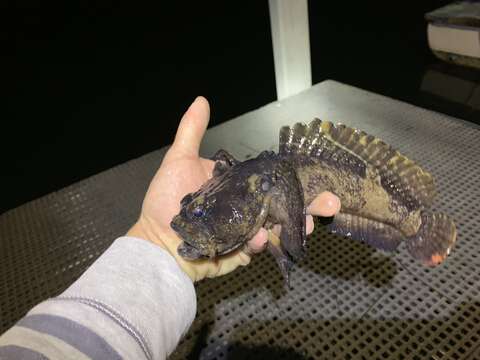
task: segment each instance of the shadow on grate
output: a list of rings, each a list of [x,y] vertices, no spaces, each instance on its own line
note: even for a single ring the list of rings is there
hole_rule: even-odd
[[[463,338],[458,319],[445,318],[429,319],[368,319],[364,318],[355,320],[334,319],[284,320],[276,320],[275,322],[251,320],[233,330],[226,339],[219,337],[212,337],[208,327],[204,328],[202,334],[196,337],[196,342],[190,350],[182,354],[183,358],[194,359],[263,359],[267,358],[292,359],[383,359],[391,358],[400,359],[465,359],[476,345],[480,334],[480,329],[476,327],[474,336]],[[459,318],[474,310],[478,312],[480,304],[464,304],[452,310]],[[453,337],[457,343],[454,349],[448,343]],[[451,335],[452,330],[456,335]]]
[[[310,249],[307,261],[295,270],[292,277],[293,289],[286,290],[273,260],[263,254],[249,267],[224,278],[203,282],[197,286],[199,304],[197,317],[192,328],[173,355],[171,359],[196,358],[209,359],[306,358],[424,359],[432,357],[438,359],[463,359],[474,350],[480,339],[480,302],[454,303],[412,275],[396,263],[395,259],[376,252],[368,246],[330,235],[320,228],[309,241]]]

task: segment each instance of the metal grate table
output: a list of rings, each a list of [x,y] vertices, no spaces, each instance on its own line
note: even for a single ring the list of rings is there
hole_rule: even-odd
[[[197,283],[198,313],[194,324],[173,355],[173,359],[197,358],[208,359],[294,359],[315,358],[336,359],[480,359],[480,235],[477,228],[480,218],[480,127],[332,81],[325,81],[296,96],[273,103],[209,130],[201,151],[206,156],[212,155],[219,148],[224,148],[241,158],[253,157],[263,149],[276,149],[279,126],[318,117],[360,128],[385,140],[432,172],[436,178],[439,194],[434,207],[453,215],[458,225],[458,244],[446,263],[434,269],[424,268],[411,259],[403,247],[393,254],[382,253],[360,243],[329,234],[320,226],[310,238],[308,259],[294,268],[292,275],[292,290],[284,290],[282,279],[272,258],[265,254],[257,256],[251,265],[224,277]],[[65,289],[103,252],[116,237],[122,235],[135,220],[146,188],[165,152],[163,148],[1,215],[0,222],[0,331],[8,328],[34,304]]]

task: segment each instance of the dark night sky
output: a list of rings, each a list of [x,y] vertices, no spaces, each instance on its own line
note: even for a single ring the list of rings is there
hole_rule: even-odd
[[[4,102],[0,115],[2,122],[1,212],[170,143],[180,116],[196,95],[206,95],[212,107],[212,126],[272,101],[276,99],[269,18],[267,1],[227,2],[177,2],[166,5],[159,3],[97,1],[65,2],[61,5],[38,0],[1,3],[0,12],[6,17],[1,26],[1,95]],[[462,109],[446,106],[420,94],[419,87],[426,68],[437,62],[427,47],[424,14],[448,2],[428,1],[392,4],[385,1],[376,6],[363,1],[354,8],[344,2],[310,1],[311,51],[314,83],[330,78],[423,106],[466,117]]]

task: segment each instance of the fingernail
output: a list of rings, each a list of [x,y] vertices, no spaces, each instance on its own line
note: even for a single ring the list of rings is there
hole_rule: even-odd
[[[337,197],[333,196],[329,196],[326,204],[327,206],[328,212],[332,213],[331,214],[331,215],[335,215],[340,209],[340,203]]]
[[[204,99],[204,97],[202,96],[198,96],[194,99],[193,103],[199,102],[200,101]]]
[[[192,108],[192,107],[200,98],[200,96],[197,96],[190,104],[188,108],[188,109]]]

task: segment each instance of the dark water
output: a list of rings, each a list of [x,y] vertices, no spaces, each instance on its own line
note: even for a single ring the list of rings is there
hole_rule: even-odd
[[[1,75],[0,87],[3,104],[0,108],[2,156],[0,198],[0,212],[163,146],[171,141],[179,117],[196,95],[203,94],[211,100],[213,126],[276,99],[269,19],[267,1],[232,2],[176,2],[172,4],[103,1],[54,3],[22,0],[2,3],[0,10],[5,17],[0,32]],[[347,3],[310,1],[310,15],[313,79],[315,83],[329,78],[474,121],[477,117],[471,106],[449,102],[420,90],[425,73],[433,67],[445,72],[452,71],[451,67],[440,65],[427,48],[424,13],[447,2],[427,1],[405,4],[381,3],[377,6],[359,3],[353,7]],[[460,75],[475,82],[479,75],[474,70]]]

